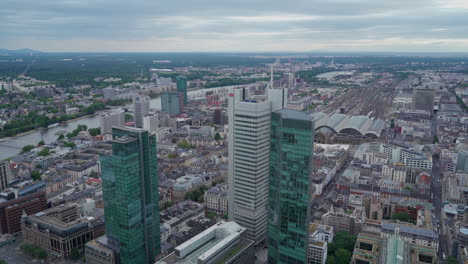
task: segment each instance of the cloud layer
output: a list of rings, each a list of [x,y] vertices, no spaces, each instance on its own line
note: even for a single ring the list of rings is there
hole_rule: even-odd
[[[116,51],[330,51],[379,51],[468,52],[468,0],[291,0],[287,1],[273,0],[134,0],[3,0],[0,6],[0,37],[2,48],[16,49],[25,47],[47,51],[81,51],[85,52]]]

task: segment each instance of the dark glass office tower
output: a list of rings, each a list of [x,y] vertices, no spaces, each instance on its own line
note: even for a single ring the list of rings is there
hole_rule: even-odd
[[[314,125],[310,116],[302,112],[286,109],[282,109],[272,113],[271,120],[270,174],[269,179],[269,215],[268,240],[269,244],[268,255],[268,263],[274,264],[278,263],[297,264],[307,264],[308,231],[310,216],[311,188],[310,177],[312,170]]]
[[[176,77],[176,81],[177,91],[183,93],[184,99],[184,105],[187,105],[188,101],[187,94],[187,77],[182,75]]]
[[[121,264],[145,264],[154,263],[154,259],[160,252],[160,243],[159,204],[156,141],[156,136],[142,129],[134,128],[113,128],[112,133],[114,139],[112,143],[112,156],[101,156],[106,232],[109,243],[119,256]]]

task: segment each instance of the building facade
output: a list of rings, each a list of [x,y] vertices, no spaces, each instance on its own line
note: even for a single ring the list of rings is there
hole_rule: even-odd
[[[314,126],[311,117],[303,112],[287,109],[283,109],[271,113],[271,137],[270,160],[269,193],[269,221],[268,236],[269,240],[268,263],[307,263],[307,256],[309,236],[309,228],[311,193],[311,179],[313,159]]]
[[[161,110],[163,113],[167,113],[174,116],[182,114],[184,111],[184,97],[183,93],[179,92],[163,92],[165,93],[161,93]]]
[[[4,161],[0,161],[0,192],[4,190],[8,187],[8,184],[11,179],[11,174],[10,170],[9,163]]]
[[[156,136],[142,129],[132,128],[113,128],[114,141],[112,141],[112,156],[101,156],[104,203],[104,209],[106,220],[106,234],[110,245],[119,252],[121,264],[141,264],[154,263],[154,259],[160,252],[159,204],[156,145]]]
[[[124,127],[125,125],[125,115],[124,110],[120,109],[118,110],[106,113],[100,115],[101,130],[101,134],[108,134],[112,133],[112,127]]]
[[[188,102],[187,93],[187,77],[182,75],[176,77],[176,81],[177,91],[181,93],[182,93],[183,97],[183,103],[185,106]]]
[[[150,105],[150,97],[146,96],[138,96],[133,98],[134,108],[134,118],[135,126],[139,128],[143,128],[143,117],[149,113]]]

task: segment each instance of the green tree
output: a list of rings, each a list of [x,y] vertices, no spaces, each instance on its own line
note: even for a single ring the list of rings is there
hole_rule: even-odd
[[[35,146],[31,145],[27,145],[22,148],[22,153],[28,152],[35,148]]]
[[[439,140],[437,135],[436,134],[433,138],[433,144],[435,144],[439,143]]]
[[[67,142],[63,145],[66,147],[72,148],[76,147],[76,144],[72,142]]]
[[[38,156],[46,156],[50,154],[50,150],[46,148],[43,148],[42,150],[38,152]]]
[[[34,181],[38,181],[41,180],[41,173],[37,171],[32,171],[31,173],[31,177]]]
[[[133,120],[133,115],[126,113],[125,116],[125,121],[128,122]]]
[[[72,248],[70,254],[70,258],[73,260],[77,260],[81,258],[81,255],[78,249],[74,248]]]
[[[409,222],[410,219],[409,214],[408,212],[401,212],[397,213],[394,213],[391,218],[393,220],[398,220],[400,221]]]
[[[88,129],[88,131],[89,132],[91,136],[96,136],[101,134],[100,128],[92,128]]]
[[[163,209],[164,210],[172,206],[173,206],[173,202],[171,201],[167,201],[165,202],[164,202],[162,207]]]
[[[42,146],[45,145],[45,142],[41,140],[38,144],[38,146]]]
[[[190,144],[185,140],[183,140],[177,143],[178,148],[179,147],[187,150],[190,149],[194,148],[196,147]]]
[[[64,134],[60,134],[58,138],[58,140],[63,140],[65,138]]]
[[[169,153],[167,156],[168,158],[173,159],[179,157],[178,153]]]
[[[215,137],[216,142],[217,141],[221,140],[221,137],[219,133],[216,133],[214,139]]]
[[[327,257],[326,264],[336,264],[335,256],[333,255],[328,255]]]
[[[338,264],[349,264],[351,260],[352,254],[351,252],[346,249],[342,248],[340,248],[335,252],[335,256],[336,262]]]

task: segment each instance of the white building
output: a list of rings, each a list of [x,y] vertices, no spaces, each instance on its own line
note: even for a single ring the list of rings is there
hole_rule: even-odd
[[[326,262],[327,256],[328,244],[329,243],[316,240],[310,240],[309,242],[307,256],[308,254],[308,263],[311,264],[325,264]]]
[[[159,116],[156,114],[148,114],[143,117],[143,129],[148,130],[146,131],[152,132],[157,131],[155,130],[159,128]]]
[[[134,116],[135,126],[139,128],[143,128],[143,117],[149,113],[150,98],[147,96],[137,96],[133,98],[134,110]]]
[[[267,89],[269,100],[261,101],[249,100],[249,90],[245,88],[232,89],[228,99],[229,139],[228,151],[229,155],[228,199],[229,219],[246,228],[246,237],[258,244],[266,237],[268,220],[268,194],[270,131],[270,112],[285,108],[287,101],[287,89]]]
[[[226,215],[228,212],[228,194],[226,190],[226,186],[220,185],[220,184],[216,186],[211,188],[205,192],[204,202],[206,207],[208,211],[214,212],[222,215]]]
[[[124,127],[125,125],[125,115],[123,109],[119,109],[106,113],[100,115],[101,131],[101,135],[113,133],[112,132],[112,127]]]

